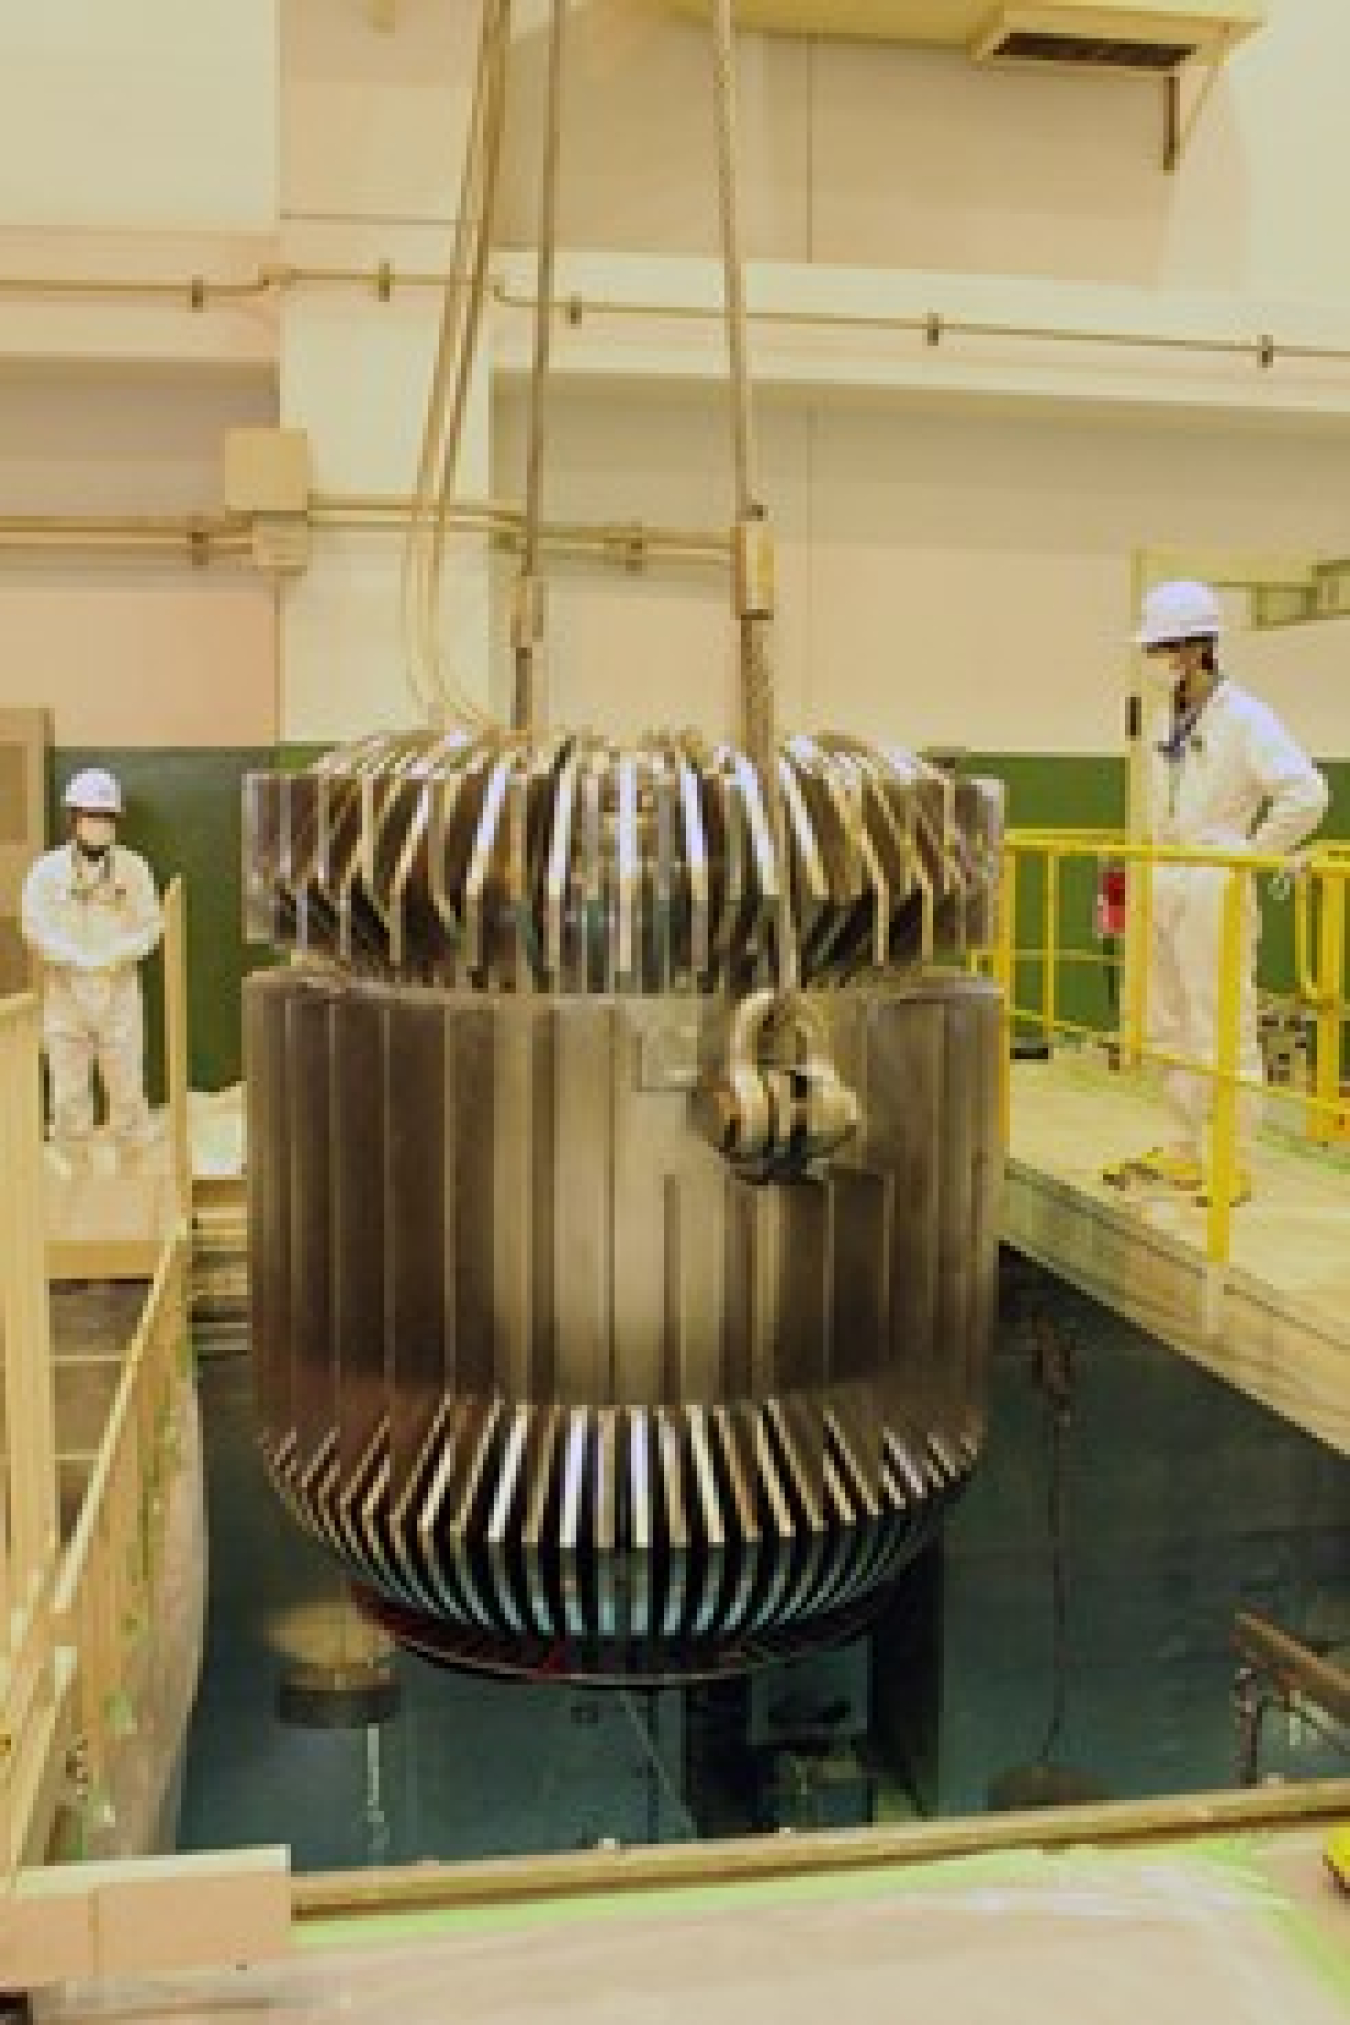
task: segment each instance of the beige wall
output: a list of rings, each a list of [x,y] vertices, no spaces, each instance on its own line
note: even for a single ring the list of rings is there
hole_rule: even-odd
[[[268,305],[249,301],[191,311],[186,292],[191,276],[243,279],[270,253],[278,203],[279,49],[275,0],[45,0],[0,10],[0,270],[11,284],[19,277],[182,281],[174,301],[31,290],[6,299],[0,319],[0,514],[194,514],[220,509],[220,439],[225,427],[274,419],[274,331]],[[60,745],[221,746],[269,742],[277,726],[274,591],[253,573],[218,565],[194,570],[184,558],[134,560],[0,548],[0,703],[47,705]]]
[[[458,186],[463,115],[477,35],[478,6],[466,0],[394,0],[392,32],[379,26],[380,10],[363,0],[279,0],[283,97],[281,130],[282,208],[287,218],[446,224]]]
[[[209,583],[194,582],[187,565],[120,566],[30,565],[0,569],[0,704],[11,706],[40,704],[51,711],[56,745],[178,748],[266,746],[276,737],[277,716],[273,685],[275,616],[271,591],[254,576],[215,570]]]
[[[437,275],[449,266],[478,9],[407,0],[395,9],[396,30],[382,30],[375,9],[320,0],[288,0],[283,9],[283,247],[292,263],[373,273],[383,259],[402,273]],[[281,305],[281,417],[309,432],[315,489],[352,495],[407,496],[414,483],[441,310],[438,289],[400,289],[385,303],[368,287],[300,289]],[[408,682],[401,604],[402,542],[389,534],[352,532],[322,538],[304,577],[285,586],[281,609],[282,731],[291,740],[335,739],[424,716]],[[441,608],[443,652],[463,686],[481,696],[487,684],[488,576],[482,542],[458,541],[446,574]],[[488,381],[482,375],[465,444],[461,486],[478,498],[488,491]]]
[[[1243,358],[963,341],[754,327],[752,348],[760,383],[762,487],[780,536],[779,684],[785,721],[841,724],[916,742],[1075,752],[1119,745],[1132,551],[1147,544],[1257,553],[1345,552],[1350,367],[1281,361],[1265,374],[1253,362],[1258,332],[1350,348],[1350,267],[1327,258],[1324,192],[1350,174],[1350,138],[1333,81],[1350,69],[1350,10],[1339,0],[1272,7],[1270,24],[1223,72],[1177,176],[1161,173],[1161,90],[1135,79],[979,71],[956,54],[843,43],[746,40],[742,47],[743,216],[752,301],[1045,324],[1254,340]],[[601,0],[574,15],[564,140],[563,234],[575,256],[563,285],[596,297],[708,300],[716,213],[705,32],[651,4]],[[725,525],[732,499],[724,408],[709,379],[723,371],[716,330],[659,320],[593,318],[558,342],[566,376],[550,410],[550,508],[559,514]],[[569,565],[550,602],[553,711],[634,729],[674,711],[721,730],[732,723],[728,594],[713,572],[630,579]],[[1350,629],[1341,624],[1238,644],[1233,655],[1321,751],[1344,751],[1350,726],[1339,685]],[[542,9],[517,53],[505,237],[526,246],[532,237],[543,64]],[[519,488],[524,399],[516,377],[499,389],[493,484],[505,495]],[[498,353],[517,377],[527,356],[527,320],[502,318]],[[647,272],[627,257],[655,251],[693,257]]]
[[[1066,75],[973,66],[958,52],[840,41],[745,37],[740,61],[746,253],[755,258],[1091,280],[1346,300],[1350,275],[1326,255],[1323,201],[1350,175],[1350,130],[1342,115],[1350,17],[1343,0],[1273,0],[1266,27],[1232,56],[1198,122],[1180,175],[1161,173],[1161,93],[1157,83],[1116,75]],[[591,0],[571,13],[565,130],[564,236],[574,247],[708,252],[717,230],[706,28],[668,14],[659,0]],[[531,0],[518,53],[507,237],[524,244],[533,239],[535,170],[527,155],[540,118],[545,38],[541,0]]]
[[[0,548],[0,706],[42,704],[52,710],[58,745],[217,746],[265,744],[277,735],[275,615],[272,587],[250,570],[222,562],[195,569],[183,554],[140,560]],[[267,421],[276,412],[270,382],[251,371],[146,370],[106,363],[12,366],[0,376],[0,515],[180,515],[217,509],[220,497],[219,445],[226,427]]]
[[[763,468],[781,539],[776,654],[783,721],[869,732],[911,743],[1068,752],[1110,750],[1119,745],[1128,654],[1131,549],[1144,540],[1211,553],[1277,548],[1333,553],[1347,538],[1344,480],[1350,442],[1344,430],[1304,432],[1015,410],[767,403],[761,411]],[[549,605],[553,715],[612,724],[628,733],[673,718],[725,733],[734,722],[733,641],[726,584],[715,570],[682,570],[637,577],[575,565],[559,569]],[[584,390],[557,404],[550,428],[556,455],[550,505],[564,517],[620,518],[630,513],[710,526],[728,515],[729,456],[720,422],[698,395]],[[1350,627],[1340,623],[1234,644],[1234,673],[1246,668],[1318,751],[1344,752],[1349,724],[1344,686]],[[495,436],[498,490],[509,491],[524,447],[523,399],[503,396]]]
[[[278,69],[277,0],[40,0],[40,4],[11,4],[0,12],[0,224],[11,227],[253,231],[270,228],[275,217],[278,185],[277,108]]]
[[[1131,550],[1159,542],[1342,552],[1347,369],[1068,350],[782,332],[754,341],[763,397],[763,486],[782,538],[779,674],[788,721],[841,721],[907,738],[1068,750],[1110,746]],[[1159,91],[1132,80],[985,73],[944,52],[745,39],[740,62],[744,232],[754,298],[1222,334],[1268,330],[1350,346],[1350,268],[1328,256],[1326,193],[1350,174],[1337,82],[1350,72],[1350,11],[1341,0],[1286,0],[1222,75],[1177,177],[1161,173]],[[397,0],[392,34],[362,0],[48,0],[0,19],[0,253],[5,272],[248,273],[263,259],[436,271],[446,263],[477,8],[438,0]],[[32,297],[8,304],[0,328],[0,491],[11,510],[212,507],[221,429],[275,412],[309,430],[319,489],[401,493],[411,483],[439,306],[435,292],[298,287],[274,303],[161,308]],[[309,574],[283,589],[279,672],[271,586],[244,576],[0,560],[0,690],[39,667],[69,739],[104,738],[114,695],[137,740],[234,739],[265,723],[296,739],[334,737],[413,714],[403,677],[396,540],[319,536]],[[712,118],[705,34],[652,0],[591,0],[570,10],[562,232],[588,287],[716,294]],[[730,491],[716,329],[591,320],[557,346],[564,373],[550,404],[549,511],[716,527],[728,517]],[[724,582],[708,569],[632,578],[572,563],[554,572],[548,654],[555,712],[629,729],[668,715],[728,723],[732,651]],[[1252,642],[1242,658],[1324,748],[1344,749],[1336,687],[1342,628]],[[496,397],[478,387],[466,487],[519,493],[527,318],[495,319]],[[521,0],[501,238],[525,246],[534,234],[544,6]],[[444,618],[450,659],[470,687],[505,692],[500,619],[489,655],[489,570],[481,549],[457,549]],[[668,256],[642,282],[621,253]]]

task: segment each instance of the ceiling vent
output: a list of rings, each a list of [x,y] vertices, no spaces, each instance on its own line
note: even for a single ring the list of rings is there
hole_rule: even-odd
[[[865,39],[960,50],[981,64],[1058,69],[1063,74],[1127,75],[1161,80],[1163,87],[1163,167],[1174,170],[1228,53],[1265,22],[1265,0],[1095,0],[941,0],[734,0],[734,20],[742,30],[778,35]],[[713,0],[665,0],[680,13],[708,18]]]
[[[1263,0],[1025,0],[876,0],[734,0],[734,19],[739,29],[779,35],[867,39],[962,49],[982,61],[1030,62],[1167,75],[1194,58],[1213,64],[1263,22]],[[677,12],[708,17],[712,0],[666,0]]]
[[[1140,73],[1168,77],[1194,60],[1215,63],[1262,22],[1258,8],[1232,0],[1186,0],[1186,4],[1139,6],[1124,0],[1044,0],[1044,5],[1003,4],[981,25],[969,47],[977,61]]]

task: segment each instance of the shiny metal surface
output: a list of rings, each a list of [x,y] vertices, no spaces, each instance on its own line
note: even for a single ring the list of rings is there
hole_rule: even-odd
[[[498,996],[382,982],[303,966],[252,978],[247,1000],[254,1351],[264,1452],[290,1509],[347,1561],[388,1628],[421,1650],[495,1666],[546,1666],[615,1677],[718,1670],[854,1622],[924,1541],[964,1482],[979,1447],[995,1265],[997,996],[984,982],[946,972],[808,998],[861,1108],[856,1134],[825,1171],[766,1188],[743,1181],[691,1123],[702,1064],[722,1057],[736,1009],[725,997]]]
[[[253,939],[339,961],[355,973],[475,990],[582,994],[738,991],[787,981],[775,920],[785,882],[801,984],[825,987],[988,942],[1002,824],[1002,788],[976,779],[956,782],[909,754],[838,736],[791,737],[781,747],[772,784],[738,750],[681,733],[622,749],[589,734],[541,738],[493,732],[373,736],[296,774],[252,774],[245,787],[246,920]],[[772,806],[782,794],[782,851]]]

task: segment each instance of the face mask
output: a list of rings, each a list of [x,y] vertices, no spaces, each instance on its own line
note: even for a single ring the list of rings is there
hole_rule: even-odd
[[[76,843],[82,854],[88,858],[97,860],[105,854],[115,839],[116,829],[115,821],[110,817],[85,815],[77,818],[75,829]]]

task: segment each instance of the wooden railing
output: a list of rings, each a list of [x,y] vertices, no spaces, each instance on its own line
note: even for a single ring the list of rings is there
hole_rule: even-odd
[[[9,1875],[20,1862],[41,1861],[62,1802],[104,1788],[143,1679],[158,1597],[175,1398],[186,1364],[190,1153],[188,1136],[183,894],[176,879],[165,896],[164,978],[169,1150],[179,1209],[158,1249],[151,1289],[129,1348],[71,1537],[63,1549],[59,1536],[53,1364],[44,1221],[39,1002],[32,993],[0,1002],[0,1353],[3,1371],[3,1494],[0,1498],[0,1859]]]
[[[163,975],[164,979],[165,1088],[171,1168],[179,1203],[184,1213],[190,1212],[192,1179],[188,1108],[189,1070],[187,1024],[186,901],[181,879],[173,878],[164,897]]]
[[[164,1247],[154,1281],[126,1358],[73,1534],[62,1554],[52,1599],[51,1637],[70,1660],[69,1709],[73,1798],[85,1800],[109,1789],[119,1743],[130,1734],[147,1685],[154,1628],[158,1619],[169,1482],[175,1457],[174,1414],[177,1393],[187,1367],[186,1285],[188,1268],[186,1228],[180,1224]]]
[[[40,1014],[37,999],[28,994],[0,1002],[0,1343],[3,1361],[3,1498],[0,1502],[0,1858],[11,1871],[28,1847],[30,1823],[46,1785],[61,1718],[64,1682],[51,1634],[51,1611],[59,1549],[57,1511],[53,1381],[43,1226],[42,1147],[38,1061]]]

